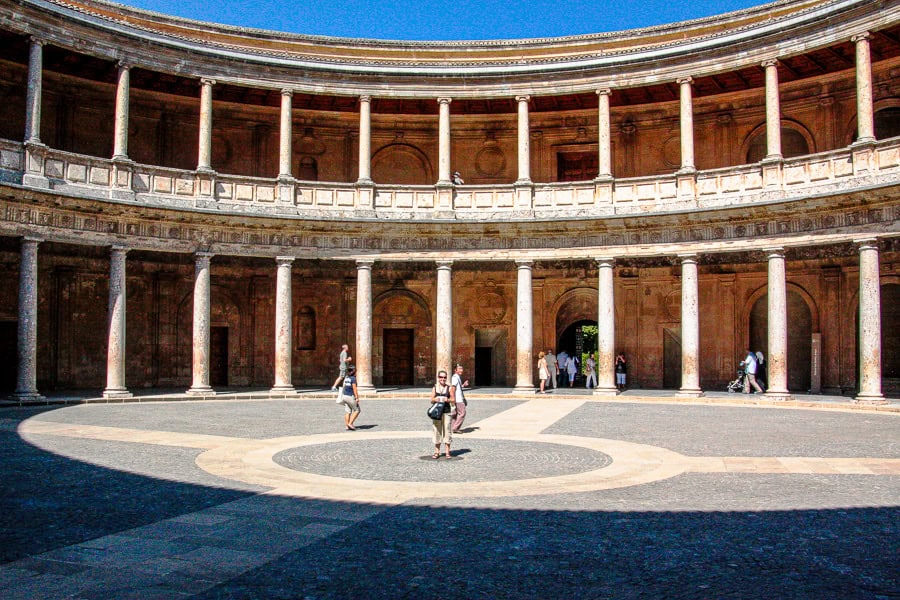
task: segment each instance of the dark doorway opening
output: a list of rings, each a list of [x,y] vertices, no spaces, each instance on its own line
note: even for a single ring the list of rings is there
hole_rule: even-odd
[[[0,324],[0,393],[11,393],[15,391],[17,374],[17,327],[18,325],[16,321],[2,321]]]
[[[414,329],[385,329],[383,333],[383,385],[413,385],[414,377],[413,345]]]
[[[680,330],[667,328],[663,330],[663,363],[664,367],[663,380],[663,389],[680,389],[682,384],[682,352]]]
[[[595,320],[582,320],[568,326],[559,337],[556,352],[564,351],[577,359],[577,371],[575,381],[577,385],[584,382],[584,365],[589,355],[593,353],[596,361],[598,325]],[[563,368],[561,365],[560,381],[568,382],[567,375],[562,372]]]
[[[489,386],[493,385],[492,369],[493,367],[493,348],[489,347],[475,347],[475,373],[474,382],[476,386]]]
[[[228,348],[229,336],[228,327],[223,327],[211,327],[210,334],[210,360],[209,371],[210,385],[214,387],[228,386]]]

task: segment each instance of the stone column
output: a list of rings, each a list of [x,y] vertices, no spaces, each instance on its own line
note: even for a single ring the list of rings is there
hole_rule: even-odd
[[[356,337],[355,359],[357,370],[357,387],[360,392],[364,391],[371,392],[375,390],[372,377],[373,300],[372,296],[372,267],[375,260],[357,260]]]
[[[114,141],[114,145],[113,160],[128,160],[129,99],[130,91],[130,64],[119,62],[115,110]]]
[[[212,88],[216,81],[204,78],[200,80],[201,88],[198,156],[198,165],[197,170],[202,171],[211,172],[212,120],[213,105],[212,102]]]
[[[436,371],[445,370],[449,376],[453,363],[453,316],[452,293],[452,261],[437,261],[437,285],[435,334],[436,340]]]
[[[128,398],[133,396],[125,387],[126,327],[126,256],[128,249],[121,246],[113,246],[111,250],[108,311],[107,383],[102,397],[109,398]]]
[[[34,238],[24,237],[21,244],[18,297],[17,358],[17,382],[16,389],[12,397],[20,402],[33,402],[45,400],[38,392],[36,383],[38,294],[38,245],[42,240]]]
[[[292,281],[291,274],[292,264],[295,258],[291,256],[279,256],[275,258],[277,266],[276,279],[275,325],[275,371],[273,393],[292,393],[296,390],[292,384],[292,335],[293,331],[292,322]]]
[[[873,99],[873,89],[869,39],[870,34],[866,32],[852,37],[851,41],[856,45],[856,73],[858,134],[856,143],[867,143],[875,141]]]
[[[786,400],[791,398],[787,385],[788,378],[787,351],[787,308],[785,258],[783,248],[772,248],[766,250],[768,257],[768,285],[767,289],[768,311],[768,352],[766,373],[768,378],[766,396],[776,400]]]
[[[209,384],[211,287],[210,276],[210,262],[213,254],[205,252],[196,252],[195,257],[195,279],[193,297],[193,328],[192,351],[192,386],[186,393],[190,395],[209,395],[215,393]]]
[[[597,258],[598,272],[598,327],[597,386],[593,393],[601,395],[617,394],[618,390],[615,384],[615,326],[614,281],[614,259],[609,257]]]
[[[533,260],[516,260],[518,274],[517,279],[516,359],[516,382],[515,391],[521,393],[533,393],[535,388],[533,374],[537,364],[533,364],[533,300],[532,277]]]
[[[281,100],[279,150],[279,179],[292,179],[292,102],[293,90],[287,89],[282,89],[281,94]]]
[[[530,150],[529,143],[530,137],[529,114],[529,109],[528,104],[530,100],[530,96],[516,96],[518,108],[518,178],[517,183],[531,183],[530,170]]]
[[[698,268],[696,255],[692,254],[680,255],[682,267],[681,298],[682,375],[682,384],[678,396],[703,396],[699,383],[700,379],[699,313]]]
[[[882,404],[887,403],[882,393],[881,324],[879,253],[876,238],[870,238],[856,241],[859,247],[859,329],[858,333],[859,355],[859,392],[855,399],[857,403]]]
[[[358,183],[364,184],[368,184],[372,183],[371,174],[371,96],[364,95],[359,98],[360,105],[359,158],[359,172]]]
[[[690,76],[676,80],[680,87],[680,128],[681,150],[681,168],[678,173],[691,173],[695,171],[693,118],[692,103],[692,91],[691,87],[693,80]]]
[[[41,124],[42,78],[42,52],[43,42],[31,37],[29,52],[28,80],[26,98],[25,143],[30,144],[41,144],[40,134]]]
[[[774,161],[783,159],[781,143],[781,122],[778,74],[777,67],[778,61],[774,59],[765,61],[761,65],[765,71],[766,126],[767,152],[766,160]]]
[[[438,184],[450,184],[451,166],[450,168],[451,153],[450,130],[450,106],[451,98],[438,98],[439,108],[439,157],[438,161],[439,171],[439,177]]]
[[[612,177],[611,160],[610,96],[612,91],[608,88],[605,88],[597,90],[599,105],[598,136],[598,178],[605,179]]]

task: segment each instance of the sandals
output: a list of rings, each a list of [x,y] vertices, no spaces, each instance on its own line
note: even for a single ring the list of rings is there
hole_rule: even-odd
[[[436,460],[440,458],[440,454],[439,452],[435,452],[432,456],[433,457],[431,458]]]

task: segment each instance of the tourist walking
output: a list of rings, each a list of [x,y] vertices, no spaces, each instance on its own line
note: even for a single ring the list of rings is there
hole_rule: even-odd
[[[585,362],[585,368],[586,380],[585,384],[586,388],[591,389],[597,387],[596,366],[596,362],[594,358],[594,354],[591,352]],[[593,385],[590,384],[593,380]]]
[[[355,376],[355,368],[351,366],[348,369],[347,374],[343,380],[341,386],[341,390],[337,399],[337,404],[343,404],[345,408],[345,421],[346,429],[352,431],[356,429],[354,424],[360,413],[360,408],[356,377]]]
[[[332,386],[331,390],[333,391],[337,390],[337,386],[342,382],[347,375],[347,371],[349,364],[352,360],[352,358],[349,354],[349,348],[347,344],[343,344],[342,347],[339,358],[339,374]]]
[[[614,367],[616,379],[616,386],[619,391],[624,391],[626,387],[627,363],[624,353],[621,352],[616,355],[615,360]]]
[[[549,374],[547,385],[555,389],[558,387],[558,381],[557,377],[559,372],[559,368],[556,355],[553,353],[552,349],[549,349],[545,356],[547,363]]]
[[[565,365],[569,383],[569,387],[571,388],[574,386],[574,382],[578,369],[577,359],[573,356],[567,356]]]
[[[451,377],[450,385],[451,387],[451,394],[454,399],[456,412],[452,419],[451,428],[452,433],[461,433],[461,428],[466,416],[467,408],[467,401],[464,394],[464,388],[469,386],[469,381],[461,379],[465,368],[460,364],[457,364],[454,373]]]
[[[756,376],[758,365],[756,356],[753,351],[748,350],[747,355],[741,364],[745,372],[744,393],[764,393],[757,381]]]
[[[447,383],[447,372],[442,370],[438,372],[437,381],[433,387],[431,393],[431,403],[445,402],[445,409],[440,419],[432,419],[432,428],[434,448],[433,459],[440,459],[441,451],[441,445],[444,444],[446,448],[445,454],[446,458],[451,458],[451,454],[450,449],[452,440],[451,417],[452,406],[454,401],[450,393],[450,387]]]
[[[549,374],[548,365],[545,353],[542,350],[539,354],[537,365],[539,373],[540,385],[540,393],[546,393],[545,387]]]

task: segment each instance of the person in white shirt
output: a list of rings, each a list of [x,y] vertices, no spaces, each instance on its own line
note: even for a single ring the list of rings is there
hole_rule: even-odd
[[[451,394],[454,398],[455,402],[456,412],[451,424],[451,431],[454,433],[461,433],[461,428],[466,416],[467,401],[462,390],[470,385],[468,380],[463,381],[462,376],[464,369],[462,365],[457,364],[453,373],[450,384],[451,388]]]
[[[744,393],[751,393],[751,386],[753,389],[753,393],[763,393],[763,391],[756,380],[756,374],[758,365],[756,356],[753,352],[748,350],[747,356],[741,364],[743,367],[746,375],[744,385]]]
[[[596,363],[593,353],[590,353],[588,358],[586,359],[585,364],[586,379],[585,386],[589,389],[597,387],[596,369],[595,371]],[[590,384],[593,380],[593,385]]]

